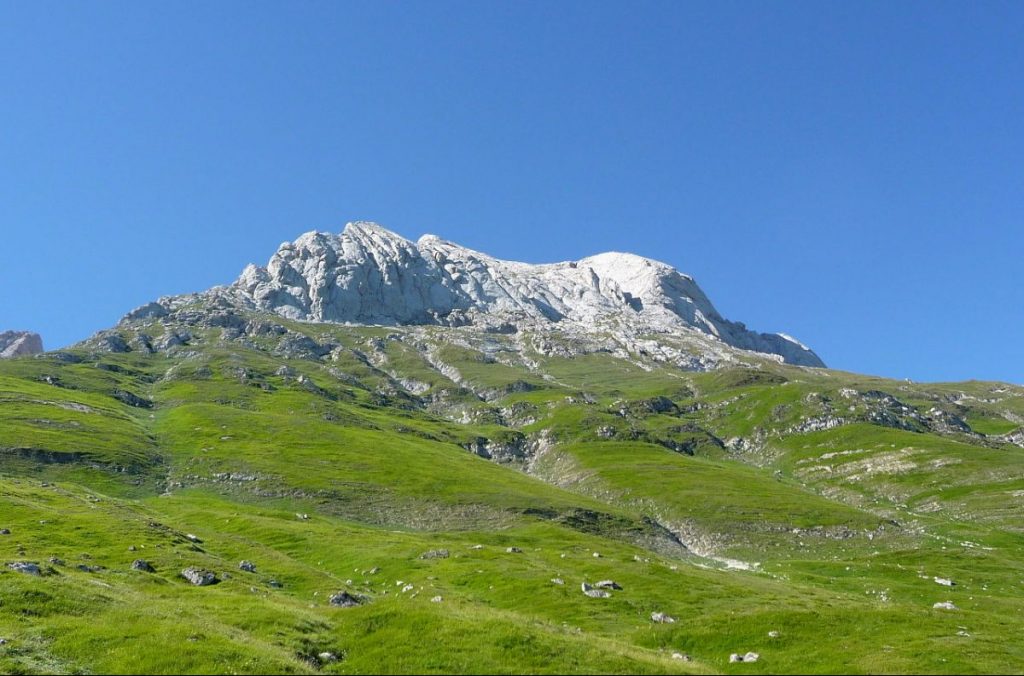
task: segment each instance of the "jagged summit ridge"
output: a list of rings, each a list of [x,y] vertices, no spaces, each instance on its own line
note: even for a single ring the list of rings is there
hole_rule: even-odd
[[[692,278],[663,263],[632,254],[612,252],[573,261],[536,265],[498,259],[428,234],[413,242],[372,222],[352,222],[339,234],[312,231],[281,245],[265,267],[250,264],[228,290],[248,304],[297,320],[366,324],[412,324],[541,327],[545,325],[574,326],[590,331],[626,327],[633,333],[659,333],[695,330],[737,348],[782,356],[789,363],[811,366],[824,366],[812,350],[786,335],[750,332],[743,324],[724,319]]]

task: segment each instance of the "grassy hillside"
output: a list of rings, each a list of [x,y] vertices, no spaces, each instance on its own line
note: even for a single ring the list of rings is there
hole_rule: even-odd
[[[581,349],[570,336],[481,333],[472,329],[340,327],[245,315],[242,320],[138,321],[68,351],[0,362],[0,529],[0,656],[0,673],[464,672],[469,673],[971,673],[1024,672],[1024,447],[1024,389],[999,383],[917,384],[781,365],[748,353],[707,373],[647,355]],[[195,587],[180,575],[189,566],[216,572],[218,584]],[[608,599],[586,596],[581,584],[614,580]],[[334,607],[328,599],[343,590],[361,601],[356,607]],[[730,653],[760,653],[756,663],[729,663]],[[154,572],[132,570],[135,559],[147,560]],[[38,564],[39,576],[8,565]],[[667,613],[675,622],[654,622],[651,613]]]

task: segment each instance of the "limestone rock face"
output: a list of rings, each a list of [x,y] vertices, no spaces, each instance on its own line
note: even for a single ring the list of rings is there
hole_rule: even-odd
[[[429,324],[447,326],[475,325],[506,332],[545,325],[574,326],[586,331],[613,330],[625,327],[638,335],[694,330],[732,347],[777,355],[787,362],[809,366],[825,366],[813,351],[787,335],[758,333],[723,318],[692,278],[661,262],[627,253],[605,253],[575,261],[536,265],[500,260],[427,234],[415,243],[370,222],[349,223],[340,234],[311,232],[281,246],[265,267],[250,265],[226,292],[258,308],[297,320],[386,325]],[[136,312],[157,317],[164,309],[152,303]]]
[[[44,351],[41,337],[36,333],[20,331],[7,331],[0,333],[0,358],[8,358],[20,356],[38,354]]]

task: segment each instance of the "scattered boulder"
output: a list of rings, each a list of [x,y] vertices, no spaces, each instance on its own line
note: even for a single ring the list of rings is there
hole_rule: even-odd
[[[439,603],[443,601],[443,597],[439,595],[431,598],[431,602],[435,603]]]
[[[671,656],[673,660],[678,660],[686,662],[690,662],[691,658],[688,654],[677,652],[673,652]]]
[[[615,582],[611,580],[603,580],[595,583],[595,587],[603,589],[622,590],[623,588]]]
[[[190,541],[194,543],[202,543],[202,540],[195,535],[190,533],[185,535],[185,538]]]
[[[773,630],[768,632],[768,637],[773,639],[781,637],[780,636],[780,632],[776,630]]]
[[[553,584],[560,585],[565,585],[564,581],[560,578],[552,578],[551,581]]]
[[[328,651],[325,651],[318,654],[318,659],[322,662],[326,663],[337,662],[339,658],[336,654]]]
[[[64,566],[65,562],[58,557],[49,557],[49,562],[51,565]]]
[[[10,535],[11,533],[10,529],[4,528],[0,528],[0,535]]]
[[[194,567],[190,567],[183,570],[181,575],[191,583],[196,586],[207,586],[215,584],[219,581],[214,573],[209,571]]]
[[[958,607],[950,601],[946,601],[944,602],[938,602],[933,605],[933,609],[951,610],[949,611],[958,610]]]
[[[933,580],[938,584],[943,586],[952,587],[956,585],[956,583],[950,579],[937,577],[934,577]]]
[[[252,573],[256,573],[256,565],[250,561],[244,560],[239,563],[238,568],[243,571]]]
[[[759,654],[754,652],[748,652],[742,655],[734,653],[730,655],[729,662],[732,663],[750,663],[757,662],[759,658]]]
[[[424,560],[437,559],[445,559],[449,558],[450,554],[449,550],[445,549],[437,549],[428,551],[422,554],[419,558]]]
[[[584,581],[581,586],[582,592],[587,596],[593,598],[608,598],[612,595],[610,593],[601,589],[597,589]]]
[[[675,623],[675,618],[664,613],[660,612],[652,612],[651,617],[652,621],[656,623]]]
[[[365,601],[360,597],[356,596],[346,591],[342,591],[335,594],[330,597],[329,602],[331,606],[347,608],[348,607],[355,607],[361,605]]]
[[[142,559],[135,559],[131,565],[131,569],[149,573],[155,572],[155,570],[151,564],[147,561]]]
[[[514,553],[521,553],[524,551],[520,548],[515,546],[511,546],[506,549],[506,552],[511,554]]]
[[[12,562],[7,564],[7,567],[17,572],[31,575],[40,576],[42,575],[42,570],[38,564],[29,562]]]
[[[275,579],[271,579],[268,583],[268,585],[272,588],[278,589],[283,588],[283,583],[282,583]]]

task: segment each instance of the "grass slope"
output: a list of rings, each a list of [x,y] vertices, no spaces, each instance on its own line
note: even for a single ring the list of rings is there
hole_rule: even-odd
[[[404,329],[310,325],[276,319],[281,328],[242,339],[223,328],[192,326],[184,344],[163,352],[109,353],[88,345],[63,353],[0,362],[0,529],[0,563],[37,562],[41,577],[0,567],[0,671],[7,673],[364,673],[368,672],[487,673],[980,673],[1024,671],[1019,637],[1024,607],[1024,450],[1010,441],[1024,415],[1024,390],[996,383],[918,384],[782,366],[750,355],[732,367],[699,374],[639,356],[595,352],[570,358],[532,347],[529,337],[432,328]],[[182,331],[180,326],[151,322],[121,328],[126,343]],[[220,584],[194,588],[179,575],[189,565],[218,572]],[[579,585],[609,579],[624,587],[605,599],[585,597]],[[332,608],[329,595],[345,590],[366,600],[356,608]],[[754,664],[730,664],[729,654],[751,651],[762,657]],[[152,563],[155,573],[130,570],[136,557]],[[670,625],[651,621],[655,611],[675,617]],[[255,574],[237,569],[242,559],[256,563]],[[420,558],[441,549],[448,557]],[[957,610],[932,607],[949,600]]]

